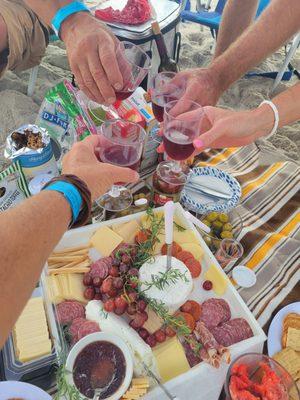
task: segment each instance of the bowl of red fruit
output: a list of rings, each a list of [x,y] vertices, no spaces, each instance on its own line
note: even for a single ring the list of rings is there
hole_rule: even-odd
[[[292,377],[281,365],[271,358],[265,355],[257,353],[248,353],[237,358],[231,365],[227,374],[225,386],[226,400],[288,400],[290,399],[299,400],[299,391]]]

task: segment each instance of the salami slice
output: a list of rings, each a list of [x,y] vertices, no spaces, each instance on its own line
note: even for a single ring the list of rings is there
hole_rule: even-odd
[[[89,321],[87,320],[79,327],[78,332],[78,340],[79,340],[88,335],[100,331],[99,324],[93,321]]]
[[[95,277],[98,277],[102,279],[104,279],[108,276],[109,272],[109,268],[112,264],[112,260],[110,257],[107,257],[100,259],[95,262],[91,265],[90,272],[90,274],[94,280]]]
[[[221,299],[212,298],[207,300],[202,303],[202,312],[200,317],[200,321],[202,321],[208,329],[214,328],[224,322],[228,321],[231,317],[231,313],[230,308],[228,304],[225,300]]]
[[[83,325],[87,320],[84,318],[77,318],[73,320],[69,329],[69,332],[72,338],[72,343],[76,343],[78,340],[78,331],[82,324]]]
[[[61,324],[67,324],[71,323],[74,319],[78,318],[82,318],[85,317],[85,310],[84,306],[80,303],[76,301],[65,301],[57,305],[57,314],[58,322]]]
[[[251,328],[247,321],[243,318],[237,318],[224,323],[221,325],[213,328],[211,331],[217,342],[223,346],[227,347],[247,339],[253,336],[253,333]]]
[[[151,17],[151,10],[149,5],[148,0],[128,0],[126,6],[121,10],[114,10],[111,6],[100,10],[96,10],[95,16],[100,19],[109,22],[115,22],[130,25],[137,25],[142,24],[148,21]]]

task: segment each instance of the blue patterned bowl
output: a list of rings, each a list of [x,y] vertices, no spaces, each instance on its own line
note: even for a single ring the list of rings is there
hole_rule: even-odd
[[[192,169],[188,177],[187,182],[197,180],[198,183],[220,191],[231,193],[231,198],[227,200],[220,199],[212,200],[212,198],[189,190],[185,187],[182,192],[181,197],[181,203],[188,209],[200,214],[205,214],[212,211],[222,212],[226,213],[236,207],[240,200],[241,196],[241,187],[237,180],[229,174],[215,167],[197,167]]]

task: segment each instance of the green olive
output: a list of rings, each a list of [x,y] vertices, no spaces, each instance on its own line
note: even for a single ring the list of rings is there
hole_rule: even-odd
[[[215,221],[218,217],[218,213],[216,212],[213,212],[209,213],[206,217],[206,219],[210,222],[211,222]]]
[[[222,239],[232,239],[233,237],[233,236],[232,232],[228,231],[223,231],[220,236],[221,236]]]
[[[223,224],[219,221],[213,221],[212,223],[212,227],[214,231],[219,232],[222,230]]]
[[[209,227],[211,226],[211,222],[206,219],[205,218],[202,222]]]
[[[221,221],[222,223],[226,223],[230,220],[229,219],[228,215],[224,213],[220,213],[218,216],[219,221]]]
[[[227,223],[223,225],[223,231],[230,231],[230,233],[233,229],[233,226],[229,223]]]

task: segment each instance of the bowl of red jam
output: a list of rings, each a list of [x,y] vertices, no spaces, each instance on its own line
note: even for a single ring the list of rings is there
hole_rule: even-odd
[[[80,340],[71,350],[67,359],[66,365],[66,369],[68,373],[68,379],[70,384],[75,386],[81,395],[88,399],[93,399],[96,389],[100,389],[99,396],[100,400],[119,400],[127,390],[132,380],[133,372],[133,361],[131,351],[123,340],[115,335],[98,332],[89,335]]]

